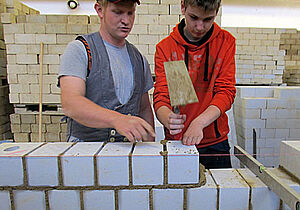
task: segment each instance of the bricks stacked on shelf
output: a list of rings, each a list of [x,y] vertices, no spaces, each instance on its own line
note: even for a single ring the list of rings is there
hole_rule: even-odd
[[[19,114],[15,113],[10,115],[11,127],[12,132],[14,135],[14,142],[37,142],[39,133],[38,129],[39,125],[39,117],[38,113],[32,114]],[[61,122],[63,115],[61,114],[42,114],[42,137],[43,141],[50,142],[56,142],[65,141],[66,137],[66,128],[67,126],[65,121]]]
[[[12,135],[10,125],[9,114],[13,113],[13,106],[8,103],[9,99],[8,98],[8,85],[1,85],[1,81],[5,81],[5,79],[1,79],[3,80],[0,80],[0,140],[3,140],[12,139]]]
[[[252,173],[247,169],[216,169],[204,172],[199,166],[199,154],[194,146],[184,146],[179,142],[174,143],[169,141],[166,146],[176,153],[176,160],[179,166],[171,169],[169,164],[174,155],[163,150],[163,146],[159,143],[138,143],[134,146],[129,143],[61,143],[6,143],[0,145],[0,195],[1,209],[5,210],[14,209],[95,209],[193,209],[213,209],[218,207],[222,209],[231,209],[233,204],[235,209],[247,209],[251,206],[255,209],[264,209],[268,210],[279,209],[280,199]],[[273,169],[276,174],[296,190],[300,190],[299,184],[279,170]],[[185,170],[185,175],[195,177],[191,180],[178,179],[170,184],[170,177],[178,177],[178,173],[183,175]]]
[[[13,106],[9,103],[9,99],[8,95],[9,93],[7,81],[7,65],[6,48],[4,38],[3,25],[4,23],[14,21],[15,15],[22,14],[35,14],[39,12],[32,9],[17,1],[13,0],[1,0],[0,3],[1,23],[0,24],[0,140],[12,139],[12,135],[10,127],[9,115],[13,112]]]
[[[300,40],[300,31],[289,29],[287,29],[281,36],[280,49],[285,50],[286,54],[285,59],[286,62],[284,76],[283,78],[284,82],[290,85],[300,86]]]
[[[280,42],[280,38],[281,34],[284,30],[282,29],[268,28],[225,28],[233,34],[236,38],[236,65],[237,69],[236,73],[237,83],[240,84],[282,84],[282,77],[285,65],[284,58],[285,52],[279,48]]]
[[[296,97],[300,94],[300,87],[254,87],[237,87],[237,96],[233,107],[235,119],[238,145],[242,147],[252,154],[253,150],[253,128],[256,132],[257,144],[257,159],[265,165],[268,166],[278,166],[279,160],[280,142],[284,140],[290,140],[299,138],[300,134],[300,121],[299,117],[300,111],[300,99]]]

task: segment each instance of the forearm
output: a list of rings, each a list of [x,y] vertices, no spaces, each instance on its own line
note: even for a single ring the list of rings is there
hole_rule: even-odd
[[[169,115],[172,111],[166,106],[162,106],[160,107],[159,107],[156,113],[157,118],[163,125],[169,129],[170,129],[169,126],[169,121],[168,123]]]
[[[192,121],[195,122],[202,128],[202,129],[206,127],[219,118],[221,113],[220,109],[216,106],[212,105],[210,105],[207,109],[196,118]]]
[[[123,115],[119,113],[108,109],[106,109],[94,103],[85,97],[83,96],[72,96],[70,97],[62,97],[62,104],[64,112],[67,116],[73,119],[83,125],[94,128],[107,128],[114,127],[114,122]]]

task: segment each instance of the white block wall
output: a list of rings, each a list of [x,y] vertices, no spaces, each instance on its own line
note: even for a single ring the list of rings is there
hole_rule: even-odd
[[[299,161],[300,157],[300,141],[283,141],[282,143],[281,141],[280,154],[280,165],[292,174],[297,177],[300,177],[300,165]]]
[[[300,113],[300,100],[298,96],[300,95],[300,87],[294,87],[268,86],[270,87],[260,86],[245,87],[237,86],[237,95],[233,106],[234,112],[237,135],[237,139],[238,145],[244,148],[251,154],[253,153],[253,129],[255,129],[257,136],[257,159],[265,165],[270,167],[273,166],[277,167],[279,163],[280,142],[284,140],[291,140],[299,138],[300,132],[300,121],[299,117]]]
[[[9,179],[1,179],[0,194],[1,210],[13,210],[52,209],[57,210],[66,209],[79,210],[83,208],[87,210],[98,209],[112,209],[133,210],[148,209],[163,210],[168,209],[177,210],[186,209],[190,210],[199,209],[247,209],[251,205],[255,209],[269,210],[278,209],[280,202],[278,197],[253,174],[247,169],[218,169],[206,171],[206,183],[191,183],[180,180],[176,183],[167,183],[166,173],[181,173],[182,169],[181,161],[190,166],[190,174],[193,178],[195,173],[200,180],[205,179],[203,174],[199,174],[199,159],[193,159],[195,152],[195,147],[186,147],[177,142],[167,142],[167,151],[162,152],[164,147],[158,142],[152,143],[139,143],[135,145],[127,143],[79,143],[75,144],[61,143],[34,144],[16,143],[6,143],[0,144],[0,161],[18,157],[21,159],[20,172],[23,182],[11,184]],[[102,158],[109,163],[121,168],[124,163],[117,158],[127,158],[126,166],[129,172],[123,170],[123,176],[128,173],[128,184],[124,186],[123,177],[114,177],[116,180],[114,185],[103,185],[97,181],[99,173],[104,173],[97,164]],[[41,176],[45,173],[41,170],[56,171],[55,182],[42,182],[38,173],[39,168]],[[294,183],[292,178],[278,169],[273,170],[296,190],[300,191],[299,183]],[[162,176],[163,182],[154,183],[145,172],[152,173],[147,167],[152,164],[154,171]],[[176,170],[168,170],[169,159],[174,155],[175,151],[179,152],[176,155],[179,164]],[[32,171],[28,169],[28,162],[35,157],[36,176],[37,182],[28,180],[35,177],[29,175]],[[8,170],[7,166],[16,169],[16,165],[5,166],[0,163],[0,172]],[[145,173],[139,164],[135,166],[135,159],[144,161]],[[72,178],[68,172],[75,176],[82,175],[87,179],[84,183],[81,178]],[[134,179],[134,174],[136,170],[144,176]],[[161,162],[158,154],[163,155],[163,167],[159,166]],[[51,162],[56,159],[56,166],[48,164],[47,159]],[[144,183],[135,184],[133,180],[142,180]],[[78,157],[78,165],[74,164]],[[157,169],[163,170],[160,174]],[[283,208],[288,209],[285,203]]]

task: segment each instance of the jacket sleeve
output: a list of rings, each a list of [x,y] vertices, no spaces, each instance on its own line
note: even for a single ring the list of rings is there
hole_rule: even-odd
[[[214,105],[218,107],[220,109],[221,113],[222,114],[223,114],[228,110],[230,109],[234,101],[235,96],[236,92],[235,83],[235,40],[233,37],[228,43],[222,50],[224,54],[225,54],[224,59],[220,67],[220,70],[215,82],[214,91],[214,96],[210,104],[210,105]]]
[[[153,100],[153,104],[155,112],[162,106],[166,106],[170,108],[171,109],[169,94],[168,89],[165,72],[164,67],[164,62],[168,61],[167,60],[166,57],[165,52],[168,52],[168,50],[161,49],[164,47],[159,44],[156,46],[155,59],[155,75],[156,75],[154,87]]]

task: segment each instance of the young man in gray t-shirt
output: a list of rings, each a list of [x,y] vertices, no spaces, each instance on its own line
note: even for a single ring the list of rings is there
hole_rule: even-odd
[[[102,66],[110,66],[104,69],[94,66],[90,69],[100,72],[93,72],[87,78],[88,72],[88,64],[89,60],[85,45],[80,41],[76,40],[69,43],[62,57],[59,76],[61,91],[61,101],[65,115],[70,118],[75,126],[71,127],[68,132],[68,140],[75,139],[82,141],[99,141],[100,136],[110,136],[115,133],[132,142],[137,140],[150,141],[154,141],[155,134],[153,129],[154,125],[153,115],[147,91],[153,87],[153,83],[148,62],[134,47],[125,40],[132,28],[134,23],[136,3],[140,4],[139,0],[97,0],[94,7],[100,19],[101,23],[99,33],[92,34],[90,41],[91,46],[92,58],[98,58],[95,54],[100,51],[98,46],[93,46],[93,43],[101,43],[93,40],[102,40],[104,49],[99,57],[104,58],[108,58],[109,64]],[[108,87],[113,87],[114,91],[107,103],[108,107],[101,104],[105,104],[100,96],[108,90],[102,88],[96,83],[103,83]],[[107,71],[111,71],[112,81],[105,79],[94,82],[92,77],[107,73]],[[94,59],[91,64],[99,64],[104,62]],[[94,134],[100,135],[92,137],[88,135]],[[101,92],[97,95],[90,92]],[[136,79],[141,78],[142,82]],[[137,70],[137,66],[142,67]],[[85,132],[85,136],[80,134]]]

